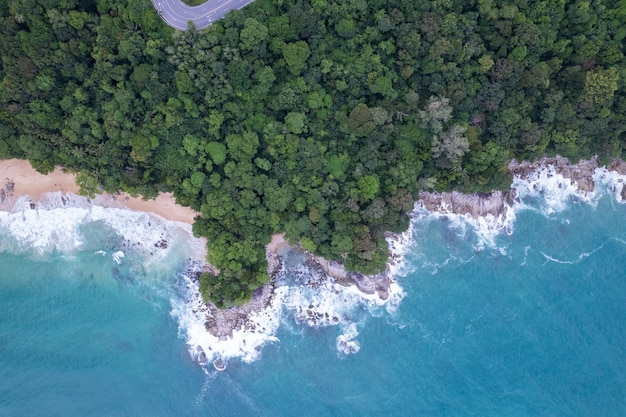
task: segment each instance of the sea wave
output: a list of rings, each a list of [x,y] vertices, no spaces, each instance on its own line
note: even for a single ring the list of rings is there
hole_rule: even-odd
[[[498,246],[497,237],[503,234],[509,235],[513,233],[517,214],[524,210],[535,210],[548,217],[565,210],[571,204],[587,204],[595,207],[602,196],[611,194],[616,202],[624,203],[624,184],[626,184],[626,176],[601,166],[590,171],[590,177],[580,178],[586,185],[591,184],[590,188],[580,186],[578,180],[567,177],[560,172],[554,164],[541,163],[523,173],[514,175],[510,191],[514,197],[510,202],[502,200],[502,205],[497,214],[488,213],[479,217],[471,213],[457,213],[454,209],[443,204],[435,210],[429,210],[421,200],[416,203],[412,216],[414,219],[446,219],[450,226],[459,236],[473,240],[475,250],[480,251],[486,248],[505,254],[507,248]],[[467,236],[470,231],[472,236]]]
[[[170,314],[178,320],[179,328],[179,337],[185,339],[190,354],[194,360],[202,365],[235,358],[240,359],[245,362],[252,362],[259,357],[261,347],[268,343],[279,341],[275,336],[280,322],[279,317],[280,309],[273,306],[260,310],[246,317],[246,326],[233,331],[229,337],[216,336],[210,333],[206,327],[208,308],[202,299],[197,282],[188,275],[182,275],[179,284],[181,296],[171,297],[172,310]]]
[[[622,203],[626,202],[624,197],[626,194],[625,190],[626,180],[626,175],[618,173],[617,171],[609,170],[605,167],[601,167],[594,170],[593,180],[599,190],[605,194],[611,195],[616,202]]]
[[[69,254],[85,250],[110,253],[115,262],[120,263],[125,254],[132,252],[134,256],[145,257],[143,261],[146,267],[152,264],[158,267],[164,258],[169,258],[183,251],[188,258],[200,259],[204,258],[204,243],[192,235],[191,226],[185,223],[169,221],[155,215],[148,213],[115,208],[107,208],[91,204],[88,198],[56,192],[46,194],[42,200],[34,206],[28,196],[20,197],[10,212],[0,212],[0,250],[25,253],[35,256],[44,257],[54,253]],[[185,241],[184,251],[176,244],[170,243]]]
[[[451,210],[432,211],[427,209],[422,203],[418,201],[415,206],[413,213],[413,217],[422,219],[426,218],[440,220],[445,218],[448,222],[450,227],[462,238],[469,238],[468,231],[471,230],[473,234],[473,242],[474,250],[479,252],[487,248],[494,249],[505,250],[497,247],[496,238],[503,233],[510,235],[513,233],[515,220],[516,220],[515,208],[511,206],[505,206],[503,213],[495,215],[489,213],[483,216],[475,216],[469,213],[456,213]]]
[[[185,258],[195,260],[194,265],[201,265],[204,257],[204,242],[193,237],[190,224],[168,221],[152,214],[94,205],[87,198],[58,192],[45,195],[35,206],[27,196],[20,197],[10,212],[0,212],[0,250],[23,254],[40,259],[58,254],[71,255],[86,251],[95,255],[109,257],[112,269],[124,275],[168,270],[171,290],[164,293],[170,299],[171,315],[177,320],[180,337],[187,343],[191,356],[199,362],[227,361],[233,359],[250,362],[258,358],[264,344],[279,342],[276,335],[281,324],[289,321],[298,325],[316,327],[338,326],[352,352],[356,352],[355,329],[363,309],[375,315],[381,310],[392,312],[397,308],[404,294],[400,285],[392,281],[385,301],[377,294],[364,294],[352,286],[344,287],[334,283],[330,278],[314,287],[301,286],[295,276],[314,273],[301,263],[292,260],[283,266],[283,274],[267,307],[254,312],[245,317],[245,326],[234,331],[228,337],[212,335],[206,328],[207,307],[201,298],[197,282],[190,278],[191,274],[178,274],[178,285],[172,285],[176,268],[171,267],[170,262],[184,263]],[[401,253],[407,243],[406,236],[398,235],[393,242],[394,251]],[[392,275],[401,275],[401,257],[399,256]]]
[[[517,212],[537,208],[547,217],[563,210],[572,202],[595,205],[602,195],[608,194],[621,203],[626,176],[601,168],[594,170],[594,190],[581,191],[575,182],[559,173],[552,166],[542,166],[522,177],[514,176],[512,187],[516,199],[497,214],[474,216],[470,214],[456,214],[451,210],[429,211],[420,201],[415,204],[409,229],[405,233],[386,236],[391,254],[388,272],[391,282],[387,295],[363,293],[353,286],[342,286],[329,277],[315,281],[314,285],[303,285],[303,276],[319,274],[300,260],[285,255],[273,288],[273,295],[267,305],[242,318],[243,325],[229,335],[215,335],[207,331],[208,309],[200,295],[197,281],[189,274],[181,274],[174,290],[170,292],[171,315],[178,323],[179,337],[185,341],[192,357],[199,363],[210,364],[221,370],[230,359],[251,362],[258,359],[265,345],[280,342],[277,336],[281,327],[333,327],[337,329],[336,348],[341,355],[356,353],[360,350],[359,328],[366,325],[368,317],[395,313],[405,296],[401,281],[416,265],[408,260],[416,244],[416,237],[425,221],[446,219],[449,227],[458,235],[467,237],[477,253],[488,248],[504,254],[507,247],[499,247],[498,235],[513,233]],[[0,250],[17,250],[44,256],[53,252],[70,253],[87,249],[111,257],[113,263],[123,263],[131,257],[140,257],[143,264],[157,267],[171,257],[203,259],[204,243],[192,237],[190,225],[167,221],[145,213],[95,206],[81,197],[66,197],[59,193],[32,207],[28,199],[21,198],[10,213],[0,212]],[[94,237],[89,225],[95,225],[100,232],[105,224],[111,232],[109,236]],[[546,260],[560,261],[554,257],[543,253]],[[444,266],[447,258],[432,268]]]
[[[387,234],[385,238],[389,249],[388,276],[393,280],[394,279],[402,278],[412,272],[412,266],[406,262],[406,255],[415,244],[414,234],[415,236],[415,229],[414,222],[411,220],[407,230],[401,233]]]
[[[275,285],[270,302],[266,307],[257,310],[243,318],[243,325],[228,335],[215,335],[207,330],[207,320],[215,319],[202,300],[197,282],[186,275],[182,277],[180,284],[182,296],[172,298],[172,316],[179,321],[179,335],[186,340],[190,355],[200,364],[212,364],[218,369],[223,369],[229,360],[240,360],[247,363],[257,360],[260,356],[264,345],[278,342],[277,333],[281,325],[287,327],[293,325],[315,328],[335,326],[342,332],[337,341],[337,349],[344,353],[355,353],[359,350],[357,325],[361,324],[364,318],[363,314],[378,315],[381,309],[391,314],[396,310],[404,296],[401,286],[394,281],[390,286],[387,298],[383,300],[378,294],[366,294],[351,286],[341,286],[328,277],[322,281],[316,280],[315,285],[302,285],[302,281],[316,274],[306,264],[294,262],[287,254],[281,271],[275,279]]]
[[[555,213],[564,211],[571,202],[580,202],[595,206],[602,193],[597,187],[592,190],[581,190],[576,180],[566,177],[557,171],[555,166],[549,165],[535,169],[523,177],[518,175],[514,176],[511,188],[515,190],[518,200],[514,206],[515,211],[538,208],[544,215],[549,216]]]
[[[196,284],[190,280],[185,280],[185,297],[173,301],[173,314],[180,322],[180,336],[186,339],[191,355],[202,364],[216,361],[221,370],[227,361],[238,359],[248,363],[258,359],[265,344],[279,342],[276,336],[280,326],[321,327],[336,327],[339,333],[335,343],[337,351],[342,354],[355,354],[360,350],[359,327],[366,325],[366,317],[394,314],[406,295],[400,281],[416,267],[416,263],[407,261],[416,244],[416,238],[423,223],[444,218],[457,237],[471,241],[475,251],[493,250],[502,255],[506,255],[506,246],[499,246],[498,235],[512,235],[518,211],[538,208],[546,217],[565,209],[572,201],[594,205],[605,192],[614,193],[617,201],[621,201],[621,192],[626,177],[602,168],[594,171],[595,191],[581,191],[576,182],[559,174],[553,166],[540,166],[523,177],[515,176],[511,189],[515,197],[510,205],[505,205],[498,213],[475,216],[469,213],[458,214],[449,209],[430,211],[418,200],[411,214],[412,219],[408,230],[400,234],[390,234],[386,237],[391,254],[388,272],[392,279],[388,298],[382,299],[378,293],[367,294],[352,286],[342,286],[329,279],[320,281],[310,277],[318,273],[310,270],[302,258],[283,259],[283,267],[277,278],[273,296],[268,306],[248,316],[244,326],[228,337],[211,335],[206,329],[207,312]],[[468,262],[449,253],[447,258],[432,266],[433,272],[451,262]]]

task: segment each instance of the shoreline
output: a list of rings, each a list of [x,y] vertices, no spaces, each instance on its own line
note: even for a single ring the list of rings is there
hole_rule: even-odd
[[[489,215],[497,218],[505,216],[507,212],[519,199],[513,182],[508,190],[494,190],[490,193],[481,193],[465,194],[457,191],[435,192],[420,191],[417,203],[432,212],[468,215],[474,218],[484,217]],[[534,162],[511,160],[507,166],[508,172],[515,178],[523,180],[529,180],[531,176],[541,170],[554,169],[553,175],[561,175],[566,179],[570,181],[570,185],[574,187],[581,193],[594,193],[595,185],[594,174],[598,168],[605,168],[611,172],[626,175],[626,162],[619,159],[614,159],[605,166],[600,166],[596,157],[572,163],[564,157],[558,156],[554,157],[544,157]],[[621,190],[621,198],[626,202],[626,186]]]
[[[178,205],[172,193],[160,193],[155,199],[145,200],[141,197],[132,197],[128,193],[110,194],[106,193],[98,194],[93,200],[79,195],[80,188],[76,183],[75,174],[63,171],[59,166],[52,173],[45,175],[36,171],[27,160],[10,159],[12,160],[0,160],[0,211],[11,212],[18,200],[26,198],[30,200],[31,208],[48,199],[52,193],[61,193],[62,201],[79,197],[87,199],[91,204],[107,208],[117,208],[150,213],[161,217],[166,220],[193,224],[194,218],[200,214],[187,207]]]
[[[296,272],[295,284],[314,289],[328,285],[337,285],[354,289],[361,298],[383,303],[394,302],[390,295],[391,288],[395,283],[395,270],[401,265],[405,241],[402,234],[386,233],[386,238],[389,246],[390,256],[385,272],[371,276],[346,271],[341,263],[323,259],[305,251],[297,244],[291,245],[282,234],[275,234],[266,248],[266,256],[270,281],[255,292],[251,301],[243,306],[219,310],[209,303],[204,303],[199,293],[194,293],[187,301],[194,313],[202,330],[220,342],[242,340],[254,333],[261,340],[266,329],[260,325],[257,316],[280,310],[283,300],[277,286],[282,276],[291,269],[284,261],[293,253],[303,257],[302,272]],[[58,168],[47,176],[36,172],[27,161],[9,160],[0,162],[0,188],[4,193],[0,202],[0,210],[9,211],[21,197],[20,210],[28,210],[28,202],[32,203],[30,208],[44,207],[50,202],[52,206],[63,207],[66,199],[85,201],[93,205],[145,212],[159,216],[167,220],[192,224],[197,213],[176,204],[174,198],[170,193],[160,194],[157,199],[147,201],[124,194],[114,195],[102,194],[93,199],[75,197],[78,189],[74,181],[75,176]],[[563,157],[545,158],[532,162],[509,161],[508,170],[515,179],[508,190],[485,193],[464,194],[454,191],[439,193],[421,192],[415,206],[424,208],[433,213],[466,215],[470,218],[489,218],[506,219],[511,209],[520,200],[515,185],[516,180],[529,181],[541,171],[549,170],[548,177],[561,174],[580,194],[593,193],[595,188],[594,175],[600,166],[595,158],[573,164]],[[319,315],[309,304],[302,311],[298,310],[296,320],[309,321],[315,325],[338,324],[330,318]],[[620,160],[613,160],[605,169],[626,175],[626,163]],[[211,356],[210,345],[205,353],[195,345],[192,355],[198,361]],[[622,199],[626,202],[626,186],[620,190]],[[10,192],[6,186],[9,181],[14,184]],[[191,275],[191,285],[198,278]],[[271,340],[271,331],[268,327],[267,337]],[[229,359],[218,355],[217,360]]]

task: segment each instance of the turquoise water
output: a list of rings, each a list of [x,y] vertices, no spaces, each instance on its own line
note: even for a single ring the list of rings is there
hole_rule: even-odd
[[[266,343],[257,359],[249,363],[231,359],[223,372],[197,365],[189,356],[184,330],[179,332],[180,318],[171,312],[182,295],[181,275],[185,270],[184,240],[172,238],[178,248],[157,259],[144,250],[132,250],[106,222],[89,222],[79,230],[82,243],[74,249],[44,251],[21,244],[6,229],[0,242],[0,358],[0,416],[383,416],[622,416],[626,407],[626,207],[607,194],[590,204],[572,195],[561,198],[567,205],[554,211],[543,195],[523,197],[510,233],[491,234],[491,241],[461,218],[430,215],[418,210],[413,223],[413,236],[406,253],[405,276],[398,279],[405,296],[395,309],[358,302],[342,310],[342,326],[311,327],[294,319],[293,310],[283,309],[275,341]],[[337,337],[350,330],[361,349],[353,355],[337,350]],[[119,265],[111,255],[121,249],[125,254]]]

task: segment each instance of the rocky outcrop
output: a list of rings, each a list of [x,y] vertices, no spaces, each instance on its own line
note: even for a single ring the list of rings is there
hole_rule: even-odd
[[[251,301],[242,306],[234,307],[224,310],[219,310],[213,304],[208,305],[205,327],[208,332],[222,340],[232,335],[233,331],[240,329],[253,330],[255,325],[248,320],[248,317],[255,312],[260,311],[268,307],[272,301],[275,285],[273,279],[271,282],[256,290],[253,295]]]
[[[202,309],[206,314],[205,328],[208,332],[222,340],[232,336],[234,330],[243,329],[254,331],[254,324],[247,318],[252,314],[269,307],[273,299],[276,286],[276,280],[283,274],[287,272],[296,284],[316,288],[325,284],[330,281],[344,286],[354,286],[365,294],[376,294],[383,300],[388,299],[391,281],[388,275],[388,271],[375,275],[366,275],[356,272],[347,271],[343,265],[336,261],[329,261],[303,250],[299,244],[286,249],[283,243],[274,247],[268,248],[267,258],[268,264],[268,273],[272,279],[269,283],[255,291],[251,301],[242,306],[220,310],[210,304]],[[283,260],[284,255],[302,257],[301,261],[294,268],[285,267]]]
[[[365,294],[377,294],[383,300],[388,299],[389,286],[391,282],[387,271],[373,275],[367,275],[357,272],[347,271],[343,265],[336,261],[328,261],[322,258],[317,257],[313,257],[315,261],[322,269],[327,276],[335,280],[336,283],[345,286],[353,285]]]
[[[345,286],[355,286],[357,289],[365,294],[377,294],[381,299],[387,300],[390,282],[388,270],[375,275],[367,275],[360,273],[351,271],[347,271],[342,263],[332,260],[327,260],[302,249],[300,245],[296,245],[290,249],[296,254],[303,257],[303,261],[298,268],[290,271],[290,274],[298,285],[304,285],[312,288],[316,288],[329,282],[336,283]]]
[[[468,214],[474,217],[480,217],[488,215],[499,216],[506,214],[506,209],[512,205],[516,198],[515,189],[504,191],[495,191],[488,193],[464,194],[456,191],[439,193],[435,192],[420,192],[419,197],[421,202],[426,209],[443,213]],[[552,167],[555,173],[567,178],[583,192],[593,192],[595,188],[593,177],[595,171],[598,167],[597,157],[589,160],[583,160],[576,164],[572,164],[565,158],[559,156],[552,158],[544,158],[535,162],[518,161],[514,159],[507,166],[510,173],[523,179],[528,179],[538,170]],[[626,163],[620,160],[614,160],[606,168],[626,175]],[[622,191],[623,199],[626,195],[626,191]]]
[[[607,165],[607,169],[611,171],[614,171],[622,175],[626,175],[626,162],[620,159],[614,159]]]
[[[433,192],[420,192],[419,197],[421,202],[426,209],[443,213],[448,212],[458,214],[468,214],[474,217],[480,217],[488,215],[499,216],[505,214],[507,207],[511,205],[514,198],[514,191],[494,191],[490,193],[465,194],[454,191],[441,193]]]
[[[593,177],[594,172],[598,165],[597,157],[589,160],[582,160],[575,164],[570,163],[568,159],[558,156],[554,158],[544,158],[535,162],[519,162],[514,159],[509,163],[508,168],[510,173],[518,176],[523,179],[527,179],[536,170],[549,167],[554,167],[556,173],[571,180],[572,184],[576,183],[579,190],[585,192],[593,192],[595,188]],[[620,161],[621,165],[615,161],[615,169],[625,164]],[[611,170],[611,166],[606,167]]]
[[[377,275],[366,275],[356,272],[347,271],[341,263],[312,255],[298,245],[289,248],[305,257],[297,271],[291,271],[297,284],[315,287],[324,284],[330,280],[343,286],[354,286],[366,294],[376,294],[382,299],[388,299],[390,283],[389,270]],[[284,272],[283,257],[288,243],[276,235],[267,250],[268,272],[272,278],[271,282],[255,292],[253,300],[244,306],[231,308],[224,311],[210,306],[207,310],[206,330],[221,338],[230,336],[233,330],[249,326],[247,315],[265,308],[271,303],[275,286],[275,277]],[[427,210],[444,213],[451,213],[481,217],[491,215],[495,217],[506,216],[507,211],[513,204],[516,198],[515,189],[504,191],[495,191],[488,193],[465,194],[458,192],[420,192],[419,200]],[[566,158],[554,157],[531,162],[513,160],[507,165],[510,173],[523,179],[529,179],[538,170],[552,167],[555,173],[569,179],[583,192],[593,192],[595,185],[593,179],[594,172],[598,166],[597,158],[582,161],[572,165]],[[626,161],[614,160],[606,168],[626,175]],[[626,186],[622,190],[622,199],[626,202]],[[396,261],[391,257],[390,262]]]

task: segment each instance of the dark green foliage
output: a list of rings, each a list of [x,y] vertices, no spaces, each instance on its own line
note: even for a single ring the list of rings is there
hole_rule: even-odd
[[[75,2],[10,0],[0,7],[0,158],[25,157],[44,173],[59,164],[77,172],[86,192],[125,190],[151,197],[159,191],[173,191],[180,202],[201,212],[193,231],[208,238],[209,260],[222,271],[219,277],[201,276],[202,294],[222,308],[243,303],[267,279],[264,248],[272,233],[283,232],[309,250],[363,272],[378,272],[386,265],[387,247],[382,232],[404,230],[419,187],[483,192],[508,185],[505,166],[512,157],[529,159],[556,152],[575,160],[597,154],[604,158],[622,156],[626,134],[625,62],[626,8],[623,1],[460,1],[324,1],[308,2],[259,0],[202,31],[191,30],[174,34],[160,19],[148,0]]]

